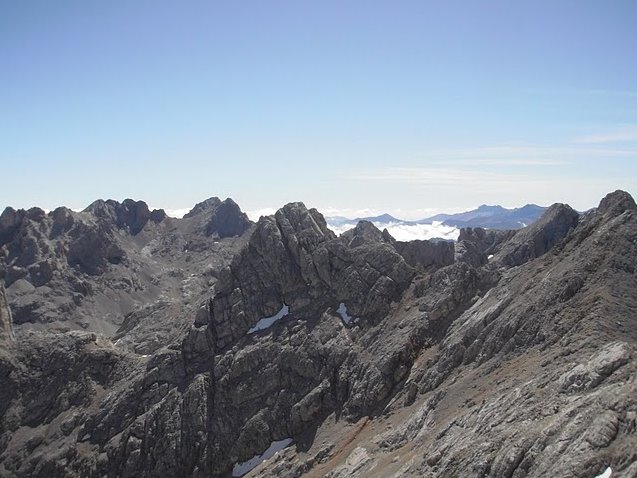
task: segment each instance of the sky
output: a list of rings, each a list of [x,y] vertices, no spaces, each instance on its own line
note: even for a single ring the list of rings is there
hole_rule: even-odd
[[[637,194],[637,3],[633,0],[436,1],[430,0],[215,1],[115,0],[106,2],[21,0],[0,2],[0,206],[53,208],[60,205],[81,209],[97,198],[136,199],[170,210],[186,209],[210,196],[231,197],[252,214],[271,211],[290,201],[302,201],[328,215],[362,216],[385,212],[407,220],[470,209],[484,203],[511,206],[565,202],[582,211],[596,205],[607,192],[620,188]]]

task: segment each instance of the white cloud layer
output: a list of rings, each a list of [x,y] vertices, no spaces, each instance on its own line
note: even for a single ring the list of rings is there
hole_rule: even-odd
[[[251,220],[256,222],[261,216],[265,216],[272,215],[277,211],[277,208],[269,207],[265,208],[264,208],[253,210],[245,211],[249,218]]]
[[[181,218],[193,208],[176,208],[174,209],[165,209],[166,214],[170,217],[177,218]]]
[[[384,224],[375,222],[374,225],[381,230],[386,228],[391,235],[396,239],[400,241],[423,240],[438,238],[449,240],[457,240],[460,230],[455,227],[446,225],[436,221],[432,224],[414,224],[396,223]],[[354,227],[353,225],[337,226],[328,224],[328,227],[338,235]]]

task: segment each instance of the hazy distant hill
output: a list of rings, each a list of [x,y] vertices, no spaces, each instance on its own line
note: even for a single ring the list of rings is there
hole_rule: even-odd
[[[431,224],[435,222],[440,222],[446,225],[459,228],[466,227],[479,227],[497,229],[518,229],[534,223],[544,212],[547,208],[532,204],[528,204],[520,208],[508,209],[498,205],[482,205],[476,209],[460,213],[450,214],[440,214],[427,218],[415,221],[407,221],[396,218],[388,214],[383,214],[379,216],[351,219],[340,216],[326,218],[331,226],[343,227],[348,225],[355,226],[360,220],[367,220],[379,226],[391,224],[410,225]]]
[[[401,223],[405,223],[409,222],[394,217],[389,214],[385,213],[377,216],[361,217],[353,219],[341,216],[336,216],[326,217],[327,223],[334,226],[341,226],[350,225],[355,226],[360,221],[368,221],[374,223],[386,224]]]
[[[529,225],[539,218],[547,208],[532,204],[528,204],[520,208],[508,209],[498,205],[482,205],[475,210],[454,214],[439,214],[416,222],[420,224],[429,224],[435,221],[439,221],[445,224],[460,227],[478,227],[498,229],[518,229]]]

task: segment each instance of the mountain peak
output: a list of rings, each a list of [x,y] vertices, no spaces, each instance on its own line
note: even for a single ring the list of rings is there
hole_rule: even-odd
[[[98,218],[109,221],[116,225],[120,229],[128,229],[132,235],[138,234],[143,228],[149,220],[156,223],[160,222],[166,217],[166,213],[161,209],[151,211],[146,202],[140,200],[126,199],[121,203],[115,200],[110,199],[106,200],[98,199],[85,208],[83,212],[87,212],[92,214]]]
[[[354,221],[362,221],[375,222],[385,224],[395,222],[401,222],[401,220],[387,213],[385,213],[380,215],[361,218],[358,218]]]
[[[627,210],[633,210],[637,209],[635,202],[631,195],[625,191],[621,190],[617,190],[606,195],[601,201],[597,210],[604,214],[609,213],[617,216]]]
[[[182,218],[188,218],[193,217],[205,211],[215,209],[221,204],[221,200],[215,196],[198,203],[187,213]]]
[[[217,234],[220,238],[224,238],[234,236],[239,236],[245,232],[252,224],[247,215],[242,211],[237,203],[230,198],[226,198],[225,200],[218,203],[216,207],[209,207],[208,210],[213,210],[210,220],[207,225],[206,230],[207,235]],[[211,198],[218,200],[219,198]]]

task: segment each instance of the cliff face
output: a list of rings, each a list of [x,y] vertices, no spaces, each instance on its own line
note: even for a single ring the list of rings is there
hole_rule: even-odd
[[[565,205],[553,205],[535,225],[515,232],[463,231],[454,253],[453,244],[399,243],[367,222],[336,238],[318,212],[296,202],[261,220],[237,243],[240,250],[215,275],[212,294],[183,310],[190,319],[162,343],[142,354],[133,345],[153,334],[152,317],[168,315],[167,307],[156,301],[129,318],[112,340],[91,332],[59,332],[17,328],[15,344],[0,370],[9,381],[1,400],[0,474],[10,476],[230,476],[250,471],[251,476],[594,476],[610,466],[621,476],[635,476],[637,456],[637,317],[637,208],[629,195],[619,191],[604,197],[598,209],[582,217]],[[205,230],[220,201],[209,201],[194,208],[183,231]],[[248,461],[266,451],[290,445],[253,470]],[[205,233],[187,247],[206,251]]]
[[[55,330],[84,330],[124,339],[120,342],[142,353],[148,353],[176,339],[189,327],[190,315],[209,298],[210,290],[220,272],[247,240],[246,228],[253,226],[233,201],[207,200],[208,207],[196,206],[185,219],[168,218],[163,210],[150,210],[144,201],[125,200],[121,203],[111,200],[97,200],[80,213],[61,207],[49,213],[37,208],[26,211],[7,208],[0,216],[0,278],[4,280],[15,323],[23,328]],[[209,227],[225,206],[220,231]],[[149,326],[140,334],[135,331],[140,324]],[[185,316],[179,327],[174,327],[181,315]]]
[[[0,340],[9,341],[14,341],[13,328],[13,321],[12,316],[6,297],[4,286],[0,283]]]

